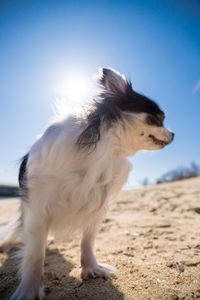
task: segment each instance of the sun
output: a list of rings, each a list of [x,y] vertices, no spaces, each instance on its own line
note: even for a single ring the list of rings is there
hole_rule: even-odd
[[[79,102],[81,102],[91,95],[92,89],[92,83],[88,75],[80,74],[72,74],[68,75],[65,75],[61,77],[58,81],[56,88],[56,91],[60,96],[69,98],[70,101]]]
[[[71,79],[70,77],[66,83],[66,92],[70,99],[74,100],[75,101],[81,102],[88,96],[90,92],[89,85],[83,77],[77,76],[72,78]]]
[[[54,92],[55,90],[56,105],[56,109],[58,109],[60,114],[61,113],[66,112],[75,114],[80,112],[84,104],[90,101],[94,92],[94,83],[88,74],[75,73],[72,73],[68,74],[64,74],[58,78],[57,78],[55,87]]]

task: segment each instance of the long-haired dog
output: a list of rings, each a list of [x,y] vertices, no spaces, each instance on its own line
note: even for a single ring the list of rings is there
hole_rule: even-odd
[[[49,233],[61,233],[67,236],[73,231],[78,230],[82,232],[81,251],[82,278],[97,277],[108,277],[112,270],[109,266],[102,265],[97,263],[93,250],[94,241],[97,230],[106,210],[108,200],[113,197],[119,192],[126,181],[131,168],[127,158],[140,150],[154,150],[163,148],[173,140],[174,134],[163,127],[164,113],[155,102],[136,92],[129,81],[121,74],[111,69],[103,68],[99,77],[101,90],[85,116],[80,118],[72,116],[60,121],[54,122],[33,145],[28,154],[23,157],[19,173],[19,183],[22,194],[21,215],[19,219],[5,228],[1,235],[1,239],[5,241],[15,239],[20,231],[24,245],[21,254],[22,261],[20,269],[21,281],[19,286],[11,298],[13,300],[25,300],[42,299],[44,295],[43,283],[42,283],[46,241]]]

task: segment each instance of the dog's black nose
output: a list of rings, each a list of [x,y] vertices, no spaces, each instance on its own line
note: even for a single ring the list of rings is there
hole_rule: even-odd
[[[174,140],[175,134],[176,133],[171,132],[172,137],[171,140],[172,142]]]

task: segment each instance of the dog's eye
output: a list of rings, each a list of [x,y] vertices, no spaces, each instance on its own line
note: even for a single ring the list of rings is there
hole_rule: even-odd
[[[157,126],[163,126],[163,120],[165,119],[157,118],[156,122]]]

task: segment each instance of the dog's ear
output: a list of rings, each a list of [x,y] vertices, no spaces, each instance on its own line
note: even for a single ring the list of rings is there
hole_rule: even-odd
[[[101,68],[100,71],[99,77],[99,81],[102,87],[107,91],[113,93],[126,93],[127,87],[127,81],[125,77],[125,76],[114,70],[109,68]]]

